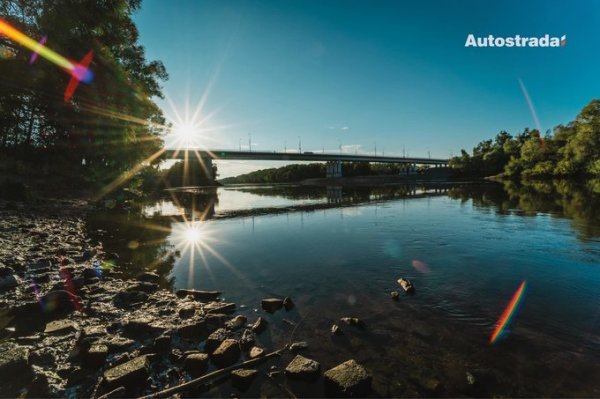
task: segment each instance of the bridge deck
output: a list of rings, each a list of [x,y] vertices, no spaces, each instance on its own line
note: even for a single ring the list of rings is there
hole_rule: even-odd
[[[205,158],[211,158],[214,160],[264,160],[287,161],[338,161],[351,162],[361,161],[368,162],[389,163],[440,164],[448,164],[448,159],[401,157],[366,155],[338,154],[309,152],[297,153],[270,152],[256,151],[207,150],[187,150],[189,157],[193,157],[197,154]],[[184,159],[186,150],[166,150],[166,154],[167,158],[178,159]]]

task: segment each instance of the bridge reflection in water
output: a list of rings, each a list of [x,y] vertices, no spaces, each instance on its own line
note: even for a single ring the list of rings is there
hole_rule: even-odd
[[[145,208],[146,215],[170,217],[179,220],[198,220],[221,219],[248,216],[310,211],[403,199],[431,197],[447,195],[452,186],[444,183],[413,183],[407,184],[379,187],[308,186],[281,185],[269,186],[249,186],[198,188],[193,187],[170,190],[167,198]]]

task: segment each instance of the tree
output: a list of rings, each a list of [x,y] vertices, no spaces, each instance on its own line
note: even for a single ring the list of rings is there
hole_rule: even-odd
[[[63,102],[63,92],[71,76],[55,65],[42,59],[32,66],[28,65],[30,52],[4,38],[0,38],[0,46],[12,47],[16,53],[14,58],[0,61],[0,116],[2,123],[0,130],[0,146],[12,150],[24,147],[29,152],[58,157],[68,165],[69,170],[86,175],[99,185],[121,177],[161,149],[162,143],[159,135],[165,123],[161,110],[153,101],[153,97],[162,97],[160,82],[168,78],[164,65],[158,61],[146,61],[143,47],[138,44],[138,32],[131,15],[140,7],[141,0],[115,0],[82,2],[77,0],[4,0],[0,6],[0,13],[7,21],[34,38],[48,36],[47,45],[67,58],[79,60],[91,49],[94,53],[91,69],[95,76],[89,85],[80,84],[70,102]]]

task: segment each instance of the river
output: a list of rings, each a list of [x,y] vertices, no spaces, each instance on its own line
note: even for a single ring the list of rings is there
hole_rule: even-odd
[[[324,370],[353,357],[371,371],[376,396],[450,396],[471,395],[600,397],[600,243],[600,183],[547,182],[526,184],[469,182],[364,188],[279,186],[254,186],[179,190],[130,212],[102,211],[89,217],[89,232],[104,244],[106,250],[118,253],[122,270],[131,275],[147,269],[158,271],[166,288],[218,289],[253,321],[259,314],[268,319],[271,329],[258,338],[261,345],[272,350],[291,339],[308,341],[308,356],[320,361]],[[515,311],[498,339],[490,343],[495,326],[522,282],[526,284]],[[260,308],[260,300],[269,297],[292,297],[295,309],[266,315]],[[396,281],[401,277],[411,279],[416,294],[406,296]],[[363,330],[339,322],[345,316],[357,317],[366,323]],[[344,334],[332,337],[330,330],[333,323],[339,324]],[[320,396],[323,392],[315,387],[301,394]],[[402,294],[397,302],[389,294],[396,289]]]

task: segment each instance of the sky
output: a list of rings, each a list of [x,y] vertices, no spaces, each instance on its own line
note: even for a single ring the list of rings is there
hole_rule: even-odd
[[[535,128],[538,119],[542,132],[572,120],[586,103],[600,95],[600,1],[415,1],[289,0],[283,1],[172,0],[144,0],[135,18],[148,60],[162,60],[170,76],[163,86],[166,99],[157,101],[169,119],[181,125],[193,120],[201,126],[195,133],[198,145],[211,149],[248,149],[270,151],[299,151],[299,140],[303,151],[350,152],[387,154],[445,158],[473,148],[481,140],[494,137],[501,129],[516,135],[526,127]],[[464,47],[468,34],[479,36],[567,36],[567,46],[554,48],[532,48]],[[219,163],[219,175],[225,177],[282,163],[228,161]]]

